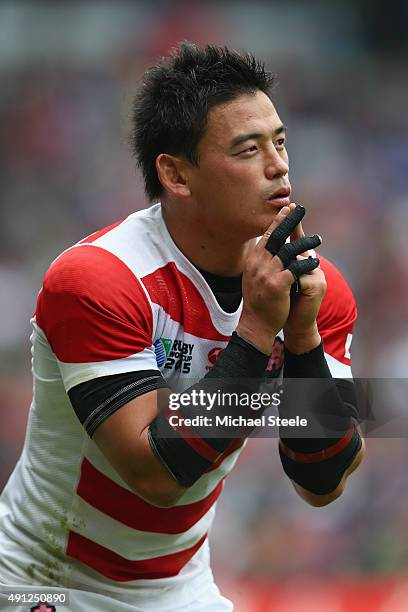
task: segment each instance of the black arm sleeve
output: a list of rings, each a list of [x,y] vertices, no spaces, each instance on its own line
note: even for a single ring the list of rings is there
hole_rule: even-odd
[[[341,450],[325,458],[324,456],[316,457],[316,461],[309,462],[313,457],[306,457],[298,453],[292,457],[287,455],[288,449],[284,449],[282,442],[278,447],[283,468],[288,477],[307,490],[313,493],[322,495],[330,493],[336,489],[339,484],[344,473],[354,460],[362,445],[362,441],[357,431],[354,426],[345,442],[347,442]],[[312,452],[307,455],[314,455]]]
[[[223,437],[217,432],[217,437],[208,437],[208,429],[199,426],[185,431],[172,425],[168,413],[161,411],[149,428],[148,434],[151,447],[166,468],[182,486],[189,487],[226,451],[235,438],[250,435],[248,428],[228,427],[228,437]],[[234,332],[229,343],[213,367],[204,378],[183,393],[191,396],[195,390],[213,394],[244,393],[249,394],[257,389],[262,381],[269,358],[239,336]],[[197,411],[192,404],[178,408],[178,412],[185,419],[191,419],[203,412],[202,408]],[[251,410],[240,407],[239,399],[232,409],[245,418]],[[223,406],[217,403],[212,411],[213,418],[223,415]]]
[[[354,419],[358,420],[356,396],[352,381],[334,380],[328,367],[322,345],[303,355],[294,355],[285,349],[285,392],[282,412],[300,412],[308,418],[311,431],[320,430],[321,437],[299,438],[285,437],[285,430],[281,429],[281,438],[279,449],[283,469],[290,478],[306,489],[317,494],[326,494],[336,489],[345,471],[351,464],[361,448],[362,442],[355,425]]]
[[[98,427],[112,414],[122,406],[131,400],[147,392],[161,388],[166,387],[166,383],[159,370],[142,370],[99,377],[75,386],[67,392],[75,412],[78,418],[91,438]]]
[[[343,437],[350,427],[350,408],[344,402],[340,393],[341,384],[337,385],[331,374],[324,355],[322,342],[319,346],[307,353],[299,355],[293,354],[285,347],[284,368],[284,393],[280,411],[282,416],[295,416],[299,414],[308,418],[308,430],[310,437],[303,438],[286,436],[289,430],[281,429],[281,437],[286,445],[294,451],[303,452],[314,452],[319,451],[337,442],[339,438]],[[346,394],[345,389],[342,394]]]

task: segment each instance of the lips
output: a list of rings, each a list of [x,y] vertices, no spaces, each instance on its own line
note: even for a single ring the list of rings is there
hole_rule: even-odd
[[[273,200],[279,198],[289,197],[290,193],[290,189],[289,187],[285,187],[276,191],[267,198]]]
[[[290,192],[291,192],[289,187],[283,187],[274,192],[267,197],[267,201],[270,203],[280,207],[290,204]]]

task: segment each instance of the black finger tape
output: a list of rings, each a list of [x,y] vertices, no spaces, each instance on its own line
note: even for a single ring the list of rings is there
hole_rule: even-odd
[[[308,259],[300,260],[296,260],[291,263],[287,268],[292,274],[294,278],[294,281],[298,281],[299,277],[315,269],[319,266],[320,262],[318,258],[309,257]]]
[[[298,204],[295,209],[289,214],[271,234],[265,246],[265,247],[272,255],[276,255],[279,250],[298,224],[303,218],[306,212],[304,207]]]
[[[278,252],[277,255],[281,260],[284,267],[286,268],[293,259],[298,255],[308,250],[316,247],[321,244],[321,239],[319,235],[315,235],[310,237],[302,237],[298,239],[293,242],[284,244]]]

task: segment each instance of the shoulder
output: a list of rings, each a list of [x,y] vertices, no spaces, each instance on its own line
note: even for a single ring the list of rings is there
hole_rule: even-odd
[[[96,294],[95,296],[105,297],[114,292],[117,287],[135,280],[134,274],[122,260],[107,250],[93,244],[81,243],[64,252],[51,264],[44,277],[43,288],[44,292],[84,295]]]
[[[123,261],[108,251],[94,245],[84,244],[73,247],[62,254],[53,262],[45,275],[42,289],[38,296],[35,315],[36,322],[45,334],[53,350],[62,361],[73,362],[80,360],[90,362],[134,353],[150,345],[153,327],[153,316],[151,304],[143,287],[139,280]]]
[[[337,325],[353,325],[357,318],[357,305],[352,291],[343,275],[334,264],[324,257],[319,255],[321,268],[325,274],[327,285],[326,293],[321,306],[318,318],[318,326],[323,328],[330,327]]]

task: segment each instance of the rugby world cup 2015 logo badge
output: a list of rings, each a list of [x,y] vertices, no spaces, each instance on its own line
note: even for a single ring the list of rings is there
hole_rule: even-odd
[[[172,340],[165,338],[158,338],[154,343],[154,348],[156,357],[157,365],[160,369],[164,365],[170,352],[172,345]]]
[[[184,340],[178,339],[171,340],[162,337],[153,343],[158,367],[173,371],[182,374],[186,374],[190,373],[191,369],[194,344],[192,343],[184,342]]]

